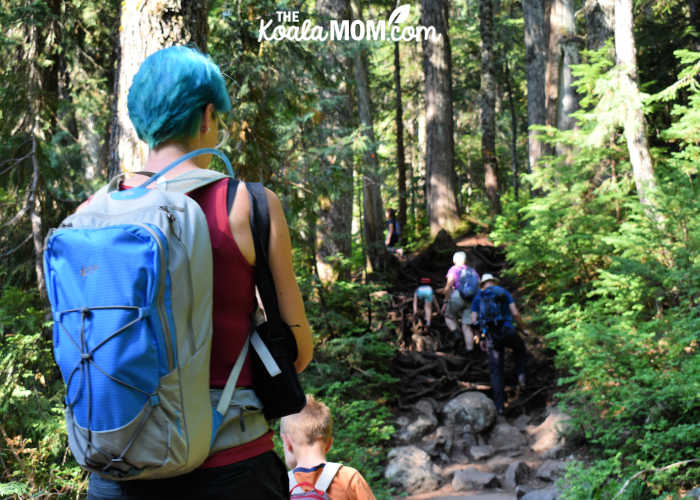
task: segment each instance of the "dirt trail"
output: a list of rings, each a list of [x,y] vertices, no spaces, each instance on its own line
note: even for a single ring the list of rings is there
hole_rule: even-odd
[[[464,391],[479,391],[491,397],[488,361],[486,354],[478,349],[467,354],[461,334],[450,334],[441,315],[434,316],[429,330],[412,315],[412,297],[421,277],[430,277],[435,291],[444,286],[446,271],[451,267],[453,251],[462,250],[467,253],[467,262],[482,275],[487,272],[499,276],[506,267],[504,254],[483,235],[470,235],[454,241],[444,235],[439,235],[430,247],[420,253],[403,257],[395,286],[390,291],[394,300],[392,318],[399,327],[393,371],[399,379],[400,397],[397,410],[406,415],[420,399],[429,398],[441,405]],[[507,350],[505,367],[507,391],[506,416],[498,422],[517,425],[525,436],[543,421],[554,391],[555,374],[551,357],[535,331],[531,337],[524,339],[528,349],[528,385],[522,392],[515,389],[514,365],[510,350]],[[474,468],[503,475],[506,467],[514,461],[522,461],[530,467],[532,479],[526,490],[536,489],[546,484],[534,477],[534,471],[546,460],[531,450],[533,439],[529,438],[520,448],[477,461],[466,454],[455,463],[454,456],[436,458],[436,464],[443,486],[434,491],[401,498],[408,500],[509,500],[517,498],[512,490],[487,488],[467,491],[456,491],[448,479],[459,469]],[[518,304],[518,285],[504,277],[500,283],[511,292]],[[445,298],[438,294],[440,305]]]

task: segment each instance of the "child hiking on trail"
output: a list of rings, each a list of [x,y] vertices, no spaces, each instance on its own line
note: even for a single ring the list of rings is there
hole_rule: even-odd
[[[329,408],[311,395],[307,395],[307,402],[302,412],[281,418],[280,432],[283,443],[286,464],[290,468],[289,477],[291,499],[306,498],[338,500],[376,500],[371,489],[361,474],[354,468],[326,461],[326,456],[332,445],[332,418]]]
[[[430,327],[432,314],[432,306],[435,305],[436,310],[440,308],[433,290],[430,278],[424,277],[420,280],[421,285],[415,290],[413,298],[413,314],[416,318],[418,311],[418,304],[419,300],[423,301],[424,305],[425,321],[426,327]]]
[[[467,352],[472,352],[474,344],[474,333],[471,327],[473,323],[470,315],[472,300],[478,291],[479,276],[477,272],[466,264],[466,253],[460,250],[453,255],[453,265],[447,272],[447,282],[442,291],[447,300],[443,305],[442,311],[444,315],[447,326],[452,334],[458,330],[458,321],[460,322]]]
[[[488,354],[491,379],[494,396],[494,401],[499,415],[503,415],[505,399],[504,384],[504,359],[506,346],[514,350],[517,376],[520,387],[525,387],[525,375],[527,352],[523,341],[518,334],[513,324],[513,318],[527,335],[529,333],[524,328],[524,323],[510,293],[496,284],[497,280],[493,275],[485,273],[480,282],[482,289],[473,300],[471,308],[472,322],[478,324],[482,334],[486,336],[485,348]]]

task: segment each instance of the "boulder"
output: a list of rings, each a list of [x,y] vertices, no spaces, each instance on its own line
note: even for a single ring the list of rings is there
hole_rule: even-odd
[[[433,465],[429,455],[424,451],[414,446],[405,446],[391,449],[388,454],[388,464],[384,472],[384,477],[393,485],[410,494],[414,494],[436,490],[438,486],[438,482],[433,470]]]
[[[533,491],[532,488],[525,485],[518,485],[515,489],[514,494],[515,492],[516,498],[520,499],[525,495],[530,492]]]
[[[513,425],[522,431],[526,430],[530,422],[531,417],[526,414],[524,414],[519,416],[513,421]]]
[[[456,491],[471,490],[475,490],[498,487],[500,484],[495,474],[484,472],[472,467],[455,472],[452,481],[452,488]]]
[[[549,481],[554,481],[564,474],[566,466],[565,462],[554,460],[547,460],[537,469],[536,476],[537,478],[542,479]]]
[[[545,489],[531,491],[522,496],[520,500],[559,500],[560,494],[556,487],[552,486]]]
[[[440,456],[443,454],[449,455],[452,450],[454,442],[454,435],[452,429],[446,426],[439,426],[433,433],[423,436],[421,448],[432,456]]]
[[[476,461],[491,457],[494,453],[495,450],[489,445],[478,445],[469,447],[469,452],[472,457]]]
[[[531,447],[536,453],[544,453],[557,447],[561,447],[564,441],[564,434],[570,427],[570,417],[554,406],[549,411],[545,420],[539,426],[532,426],[528,428],[528,432],[531,436],[533,443]]]
[[[506,470],[504,478],[504,488],[515,490],[520,485],[524,484],[528,479],[531,471],[529,466],[525,463],[521,461],[517,461],[510,464]]]
[[[478,392],[465,392],[452,399],[443,407],[442,411],[448,424],[456,427],[463,426],[472,433],[479,433],[491,426],[494,422],[496,417],[496,410],[494,402],[482,393]]]
[[[419,413],[415,417],[402,431],[399,436],[402,440],[410,442],[420,438],[435,429],[437,425],[437,420],[433,415],[432,417]]]
[[[499,451],[514,450],[527,445],[527,438],[515,427],[507,423],[498,423],[491,432],[489,436],[489,443],[495,450]]]
[[[435,417],[435,411],[436,403],[433,399],[427,398],[423,398],[416,403],[414,407],[416,411],[430,417]]]
[[[438,421],[434,411],[432,403],[428,399],[423,399],[416,404],[414,413],[400,416],[397,420],[399,430],[396,435],[397,439],[404,442],[412,442],[431,432],[437,427]]]

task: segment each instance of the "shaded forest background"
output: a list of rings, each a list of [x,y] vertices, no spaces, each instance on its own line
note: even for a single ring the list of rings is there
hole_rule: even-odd
[[[279,10],[300,11],[300,17],[322,26],[330,19],[388,19],[396,4],[392,1],[329,0],[291,1],[0,0],[0,387],[0,497],[77,497],[86,493],[86,479],[67,451],[63,414],[63,387],[51,353],[51,323],[44,295],[41,256],[45,235],[111,175],[139,164],[145,152],[134,145],[124,113],[129,77],[148,52],[173,43],[191,43],[208,52],[224,71],[234,108],[226,120],[231,137],[223,148],[242,178],[263,181],[281,197],[292,233],[296,269],[315,334],[315,360],[304,376],[305,387],[330,405],[336,418],[336,443],[331,457],[358,467],[383,499],[392,493],[382,481],[383,457],[392,433],[393,380],[387,371],[394,352],[395,326],[386,321],[387,296],[380,292],[397,264],[383,246],[386,208],[395,208],[402,223],[405,251],[422,249],[441,228],[457,234],[484,232],[505,249],[522,307],[557,358],[561,405],[574,417],[575,441],[588,450],[591,459],[568,468],[566,499],[612,498],[628,478],[635,476],[619,499],[669,498],[700,483],[700,397],[700,307],[700,231],[698,179],[700,152],[700,5],[694,0],[502,0],[426,0],[412,3],[407,25],[432,25],[443,35],[442,42],[258,42],[258,25]]]

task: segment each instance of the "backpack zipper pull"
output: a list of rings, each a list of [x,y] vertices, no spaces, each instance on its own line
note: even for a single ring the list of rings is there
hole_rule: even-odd
[[[177,219],[175,215],[171,210],[173,209],[180,210],[184,213],[184,209],[180,209],[177,207],[171,207],[163,205],[158,207],[165,212],[172,232],[175,237],[181,242],[181,235],[177,223]]]

